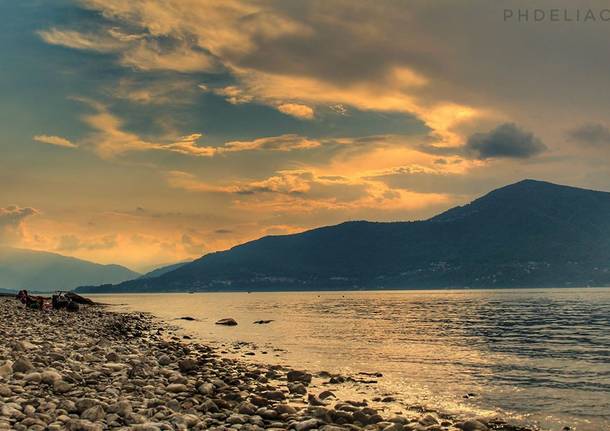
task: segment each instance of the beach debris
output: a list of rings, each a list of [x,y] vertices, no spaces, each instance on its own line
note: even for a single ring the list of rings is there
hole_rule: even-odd
[[[28,290],[20,290],[15,298],[18,300],[28,308],[31,309],[44,310],[42,309],[48,308],[47,302],[47,298],[40,296],[29,295]]]
[[[267,324],[272,322],[275,320],[256,320],[258,321],[254,321],[253,324]]]
[[[224,318],[215,322],[215,324],[220,325],[231,326],[235,326],[239,324],[232,318]]]
[[[67,292],[60,292],[62,293],[69,299],[73,302],[83,305],[95,305],[94,301],[88,298],[86,298],[74,292],[69,291]]]

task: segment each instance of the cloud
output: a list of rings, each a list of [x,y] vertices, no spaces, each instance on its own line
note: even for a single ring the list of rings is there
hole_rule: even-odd
[[[323,144],[318,140],[306,138],[295,134],[280,135],[280,136],[260,138],[249,141],[231,141],[224,144],[218,151],[221,152],[231,152],[253,150],[266,150],[287,152],[288,151],[310,149],[319,147]]]
[[[302,194],[309,190],[308,181],[312,175],[308,172],[294,171],[279,172],[278,174],[259,181],[240,181],[225,185],[216,185],[200,181],[193,175],[185,172],[177,171],[171,171],[167,173],[167,181],[173,187],[193,192],[199,192],[229,194],[242,195],[252,195],[258,193]]]
[[[267,213],[298,214],[302,212],[307,213],[314,211],[356,211],[364,209],[376,209],[387,211],[420,209],[431,205],[439,205],[447,202],[447,197],[441,193],[419,193],[401,189],[392,189],[382,181],[375,178],[351,177],[353,178],[329,175],[319,175],[307,170],[284,170],[264,179],[253,181],[238,181],[222,184],[216,184],[202,181],[193,175],[178,171],[168,172],[166,177],[170,186],[191,192],[220,194],[233,197],[232,205],[244,211],[252,210]]]
[[[323,142],[293,134],[259,138],[248,141],[230,141],[218,146],[202,146],[197,143],[204,136],[200,133],[194,133],[179,137],[167,137],[154,141],[147,140],[134,133],[125,130],[122,120],[108,110],[106,106],[96,102],[82,99],[82,101],[94,109],[94,113],[83,116],[83,121],[95,131],[88,135],[83,141],[85,145],[92,148],[100,157],[108,159],[130,152],[151,151],[159,151],[172,152],[195,157],[211,157],[223,154],[251,151],[274,151],[283,152],[313,149],[321,146]],[[61,138],[51,137],[55,144],[59,145]],[[70,143],[74,146],[78,145]]]
[[[78,145],[65,138],[59,136],[45,135],[37,135],[32,138],[38,142],[49,144],[62,147],[73,148],[77,148]]]
[[[65,29],[52,28],[48,30],[38,32],[41,38],[47,43],[74,49],[94,51],[104,53],[115,52],[121,49],[124,45],[124,43],[107,34],[87,33],[83,33],[78,31]]]
[[[262,103],[300,119],[313,119],[316,106],[338,106],[344,113],[350,106],[365,111],[399,112],[420,117],[433,129],[444,144],[456,146],[463,143],[453,129],[458,124],[489,113],[450,96],[442,97],[437,96],[433,74],[443,70],[431,47],[422,45],[421,37],[411,37],[405,31],[405,18],[411,28],[415,23],[409,12],[416,12],[421,5],[415,4],[410,8],[398,7],[388,2],[383,8],[376,5],[354,6],[347,2],[330,2],[324,6],[309,4],[296,5],[290,2],[250,2],[235,0],[224,2],[202,2],[194,0],[154,0],[126,3],[119,0],[84,0],[81,5],[102,14],[107,21],[107,36],[122,43],[118,56],[119,63],[142,71],[163,70],[178,72],[215,72],[221,70],[230,74],[234,84],[217,88],[209,82],[202,82],[201,89],[223,96],[231,104]],[[45,39],[83,49],[88,44],[69,42],[77,35],[59,40]],[[146,38],[130,34],[134,28],[141,29]],[[436,96],[430,98],[422,97],[431,92]]]
[[[222,235],[234,233],[232,229],[220,228],[221,229],[217,229],[213,232],[216,234]]]
[[[514,123],[505,123],[486,133],[477,133],[470,136],[465,146],[467,153],[473,154],[479,159],[483,160],[493,158],[512,158],[523,159],[535,156],[547,150],[546,145],[531,133],[518,128]]]
[[[57,242],[56,251],[71,252],[79,250],[105,250],[115,248],[118,244],[116,235],[108,235],[98,238],[89,238],[84,240],[73,234],[61,235]]]
[[[219,66],[215,59],[206,53],[196,50],[191,49],[183,43],[179,43],[175,46],[168,48],[155,41],[141,40],[123,53],[121,60],[121,64],[144,71],[168,70],[185,73],[202,72],[218,72]]]
[[[24,220],[32,216],[40,214],[40,212],[34,208],[30,207],[20,207],[15,205],[11,205],[6,207],[0,208],[0,244],[11,245],[17,243],[22,240],[25,234],[24,227]]]
[[[145,105],[182,105],[192,103],[193,99],[196,94],[196,86],[194,81],[182,78],[176,79],[171,79],[155,76],[154,79],[140,80],[129,78],[122,78],[118,83],[107,89],[107,93],[113,97],[119,99],[127,100],[134,103]]]
[[[596,147],[602,147],[610,144],[610,129],[602,124],[596,123],[587,123],[570,130],[567,133],[568,138],[573,141],[579,142]]]
[[[306,105],[293,103],[286,103],[278,106],[277,109],[281,112],[287,115],[290,115],[297,118],[302,119],[310,120],[314,118],[314,110],[310,107]]]
[[[226,101],[232,104],[237,105],[251,102],[253,100],[253,96],[245,93],[242,89],[236,86],[228,86],[219,88],[215,88],[209,89],[206,85],[202,84],[198,87],[204,91],[210,91],[216,94],[224,97]]]

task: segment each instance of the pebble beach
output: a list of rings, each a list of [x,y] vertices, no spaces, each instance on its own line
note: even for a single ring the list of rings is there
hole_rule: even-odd
[[[509,424],[498,418],[457,418],[437,411],[421,410],[396,411],[385,399],[339,399],[335,393],[345,381],[355,382],[352,377],[321,373],[313,374],[279,365],[258,364],[227,357],[212,347],[177,336],[169,325],[147,314],[111,312],[101,305],[82,306],[78,312],[29,310],[10,297],[0,298],[0,412],[0,429],[13,430],[186,430],[309,430],[338,431],[343,430],[426,431],[527,431],[523,428]]]

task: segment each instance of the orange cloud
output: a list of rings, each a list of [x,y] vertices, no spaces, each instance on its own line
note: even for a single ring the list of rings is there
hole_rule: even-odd
[[[285,103],[277,106],[277,109],[281,112],[285,114],[293,116],[300,119],[305,119],[309,120],[314,118],[314,110],[310,107],[306,105],[294,103]]]
[[[19,242],[23,240],[26,235],[24,223],[25,219],[41,213],[37,209],[29,207],[20,207],[15,205],[11,205],[0,209],[0,245],[5,244],[12,245],[19,244]]]
[[[32,138],[36,141],[43,143],[62,147],[73,148],[77,148],[78,146],[69,140],[65,138],[57,136],[45,135],[37,135]]]

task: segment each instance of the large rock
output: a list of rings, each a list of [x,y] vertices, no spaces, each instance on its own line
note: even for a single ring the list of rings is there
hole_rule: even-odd
[[[158,363],[163,366],[167,366],[167,365],[171,364],[172,360],[167,354],[162,354],[158,359]]]
[[[99,405],[99,401],[89,398],[82,398],[78,400],[77,400],[75,404],[77,411],[81,414],[88,409],[97,405]]]
[[[290,393],[293,394],[306,395],[307,393],[307,389],[305,385],[301,383],[290,383],[287,385]]]
[[[180,371],[184,373],[187,373],[193,370],[197,367],[197,363],[194,359],[190,358],[186,358],[179,361],[178,364]]]
[[[24,376],[24,381],[34,383],[40,383],[41,381],[41,374],[37,372],[30,372]]]
[[[81,419],[89,420],[89,421],[93,422],[97,422],[101,420],[105,417],[105,413],[104,410],[101,405],[95,405],[85,410],[81,415]]]
[[[53,388],[55,392],[59,394],[63,394],[72,390],[73,386],[70,384],[62,380],[58,380],[60,381],[55,381],[53,384]]]
[[[166,387],[166,391],[171,393],[175,393],[186,392],[187,390],[187,386],[183,384],[175,383],[171,384],[170,384]]]
[[[287,378],[288,382],[300,382],[307,385],[311,383],[312,379],[312,375],[303,371],[299,371],[293,370],[294,371],[289,371],[287,374]]]
[[[24,373],[28,372],[34,369],[33,365],[32,364],[27,358],[22,357],[18,359],[12,364],[12,368],[13,372],[17,372]]]
[[[214,323],[218,325],[235,326],[239,324],[232,318],[223,318]]]
[[[53,385],[56,382],[62,380],[62,376],[57,371],[53,370],[44,370],[41,375],[41,382],[49,385]]]
[[[295,430],[298,431],[306,431],[314,429],[318,427],[319,421],[316,419],[309,419],[304,421],[298,422],[294,425]]]
[[[12,361],[8,360],[7,359],[0,367],[0,377],[5,378],[5,379],[11,375],[13,371],[12,367],[13,363]]]
[[[276,391],[264,391],[260,393],[261,396],[267,399],[277,401],[281,401],[285,399],[286,398],[284,393],[280,391],[274,390]]]

